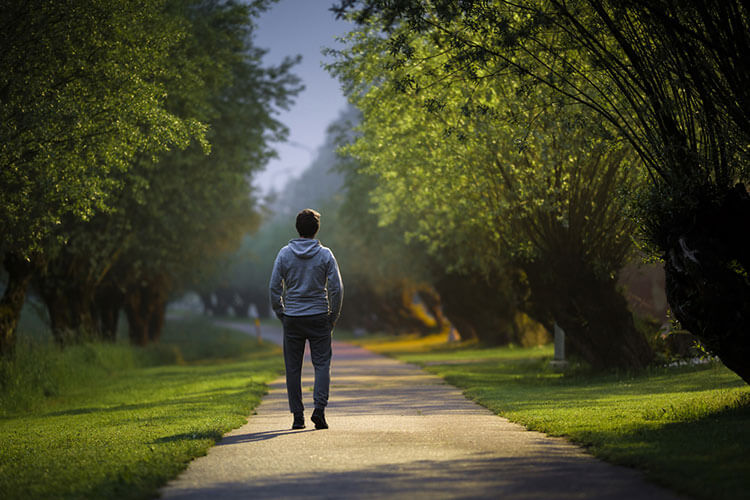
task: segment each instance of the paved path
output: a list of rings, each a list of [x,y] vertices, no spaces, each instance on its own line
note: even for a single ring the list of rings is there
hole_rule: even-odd
[[[311,367],[306,359],[303,382],[305,402],[309,405],[307,429],[292,432],[283,379],[278,379],[246,425],[227,434],[207,455],[194,460],[186,471],[161,491],[163,497],[172,499],[309,498],[343,499],[398,498],[418,499],[457,498],[547,499],[589,498],[602,499],[670,499],[676,496],[644,482],[638,472],[600,462],[564,440],[525,430],[466,399],[459,391],[417,367],[379,356],[357,347],[335,341],[330,404],[327,411],[328,430],[314,431],[309,420],[312,406]],[[277,332],[264,331],[264,338],[280,340]]]

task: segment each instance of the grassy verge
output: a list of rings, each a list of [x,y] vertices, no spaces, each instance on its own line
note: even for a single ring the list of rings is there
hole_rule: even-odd
[[[640,469],[653,481],[693,497],[711,499],[745,498],[750,487],[750,389],[738,376],[718,364],[686,368],[658,368],[637,376],[623,375],[597,376],[555,373],[546,366],[552,355],[552,347],[532,348],[479,348],[475,346],[445,344],[444,337],[412,338],[360,341],[366,347],[422,366],[463,390],[467,396],[497,413],[534,430],[565,437],[588,448],[592,454],[608,461]]]
[[[60,352],[50,345],[32,342],[20,347],[17,363],[3,365],[1,396],[5,398],[0,420],[0,489],[3,498],[152,498],[159,487],[182,470],[192,458],[203,454],[225,432],[242,424],[266,391],[266,383],[278,376],[282,367],[277,347],[267,344],[259,345],[247,336],[194,319],[169,322],[161,346],[140,350],[123,344],[108,345],[92,344],[79,346]],[[27,365],[29,361],[41,364],[36,369]],[[28,391],[34,393],[25,398],[18,395]]]

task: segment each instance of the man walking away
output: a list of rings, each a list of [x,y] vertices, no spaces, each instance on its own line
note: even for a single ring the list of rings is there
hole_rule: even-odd
[[[296,228],[300,237],[292,240],[279,251],[275,261],[269,285],[271,303],[274,311],[283,324],[284,338],[283,348],[286,373],[286,383],[290,410],[294,416],[292,430],[305,428],[301,384],[301,375],[305,343],[309,341],[312,361],[315,373],[314,392],[314,411],[311,419],[317,429],[328,429],[324,411],[328,402],[330,382],[331,342],[332,332],[341,310],[343,286],[336,260],[331,250],[323,245],[315,238],[320,226],[320,214],[313,209],[303,209],[296,217]]]

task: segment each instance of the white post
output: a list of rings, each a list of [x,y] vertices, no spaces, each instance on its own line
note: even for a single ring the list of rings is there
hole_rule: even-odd
[[[565,333],[563,329],[556,323],[554,325],[554,361],[565,361]]]
[[[563,371],[568,364],[565,358],[565,332],[555,321],[554,326],[554,357],[550,364],[554,371]]]

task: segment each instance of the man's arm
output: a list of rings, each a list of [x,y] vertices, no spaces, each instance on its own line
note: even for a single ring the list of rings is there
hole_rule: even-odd
[[[283,297],[283,291],[284,283],[282,273],[281,251],[279,252],[274,263],[269,284],[269,292],[271,305],[276,315],[280,320],[283,315],[284,310]]]
[[[333,253],[331,251],[331,261],[329,264],[327,272],[327,289],[329,305],[330,310],[329,315],[332,325],[335,325],[340,315],[342,305],[343,291],[343,285],[338,265]]]

